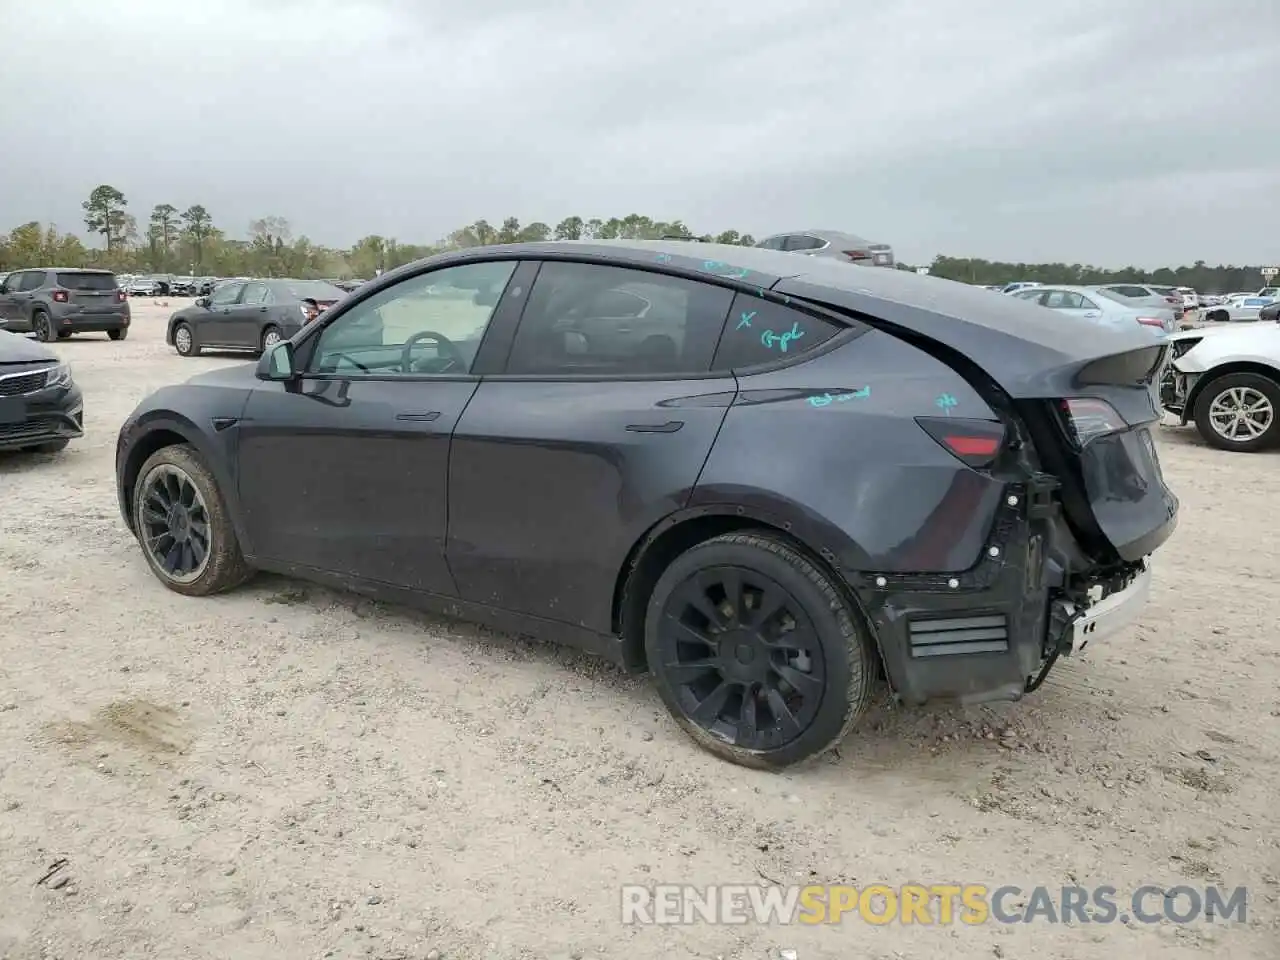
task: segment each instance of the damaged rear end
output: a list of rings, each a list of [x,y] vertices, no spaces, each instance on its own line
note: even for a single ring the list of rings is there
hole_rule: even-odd
[[[943,696],[968,700],[1015,699],[1039,687],[1057,660],[1124,628],[1140,616],[1149,592],[1152,556],[1175,530],[1179,503],[1165,483],[1152,431],[1160,416],[1155,394],[1169,347],[1136,332],[1077,323],[1014,300],[956,288],[963,285],[889,276],[874,289],[832,290],[826,277],[783,279],[775,291],[838,308],[929,353],[965,378],[992,411],[992,419],[964,421],[921,410],[915,421],[984,482],[1000,485],[1000,505],[978,561],[964,572],[845,572],[875,628],[889,680],[902,699],[917,703]]]

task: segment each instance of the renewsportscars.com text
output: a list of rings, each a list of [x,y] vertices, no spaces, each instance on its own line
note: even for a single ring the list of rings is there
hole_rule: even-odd
[[[982,884],[832,885],[782,886],[760,885],[729,885],[700,887],[673,884],[652,886],[634,885],[622,887],[622,923],[627,924],[836,924],[852,920],[869,924],[978,925],[993,922],[1005,924],[1067,924],[1245,922],[1247,917],[1247,888],[1233,888],[1143,885],[1125,894],[1108,885],[1021,888],[1016,886],[990,887]]]

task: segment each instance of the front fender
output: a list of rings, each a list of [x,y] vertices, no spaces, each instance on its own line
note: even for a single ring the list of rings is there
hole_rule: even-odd
[[[137,535],[131,514],[133,490],[143,463],[159,449],[180,442],[188,444],[195,449],[212,473],[228,509],[232,523],[243,552],[252,553],[238,492],[237,458],[238,434],[234,428],[215,430],[211,421],[205,429],[189,416],[170,409],[155,409],[135,414],[122,428],[117,441],[116,470],[118,505],[127,527]]]

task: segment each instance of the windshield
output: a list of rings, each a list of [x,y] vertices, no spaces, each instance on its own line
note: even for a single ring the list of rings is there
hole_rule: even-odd
[[[57,284],[61,287],[73,290],[85,290],[108,291],[116,289],[116,277],[112,274],[104,273],[58,272],[57,277]]]
[[[332,301],[341,299],[346,296],[346,292],[334,285],[323,281],[291,281],[280,286],[291,297],[300,300],[308,298],[320,301]]]

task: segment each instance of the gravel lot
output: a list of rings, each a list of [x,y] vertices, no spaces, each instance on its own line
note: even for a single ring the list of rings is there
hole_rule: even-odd
[[[1216,453],[1189,431],[1163,430],[1161,453],[1183,507],[1181,530],[1160,555],[1155,594],[1141,627],[1060,666],[1040,693],[1020,704],[910,712],[885,706],[833,759],[781,776],[736,769],[697,750],[669,720],[648,684],[571,653],[272,577],[212,601],[184,600],[156,582],[116,513],[113,471],[115,431],[136,402],[153,388],[242,357],[178,358],[162,341],[167,308],[141,301],[127,342],[91,336],[56,345],[86,392],[87,435],[58,456],[0,457],[0,955],[5,958],[373,958],[675,960],[690,957],[761,960],[788,946],[803,960],[834,958],[1111,957],[1280,957],[1280,835],[1275,828],[1280,785],[1280,548],[1262,518],[1280,496],[1276,456]],[[764,882],[1064,884],[1249,886],[1248,924],[891,927],[621,926],[618,887],[623,884]]]

